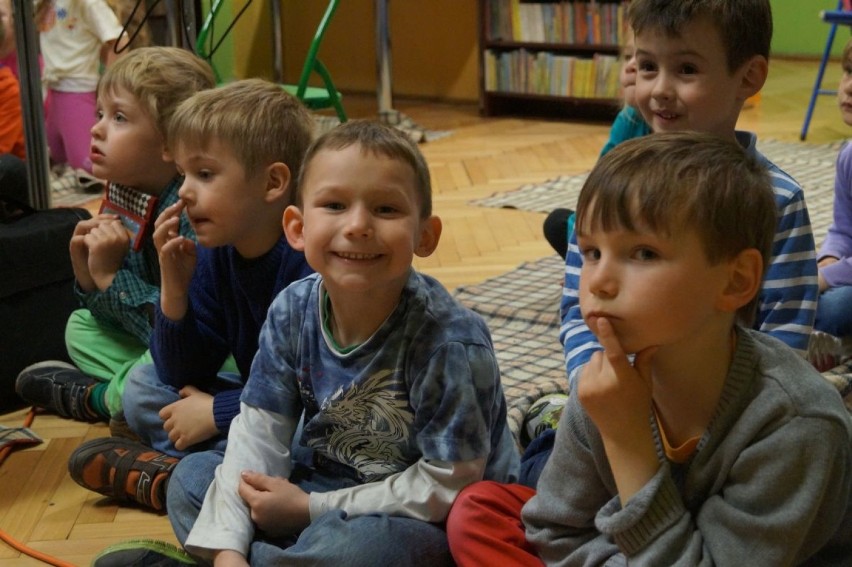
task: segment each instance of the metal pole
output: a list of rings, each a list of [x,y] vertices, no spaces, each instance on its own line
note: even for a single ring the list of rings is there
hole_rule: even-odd
[[[165,0],[169,43],[172,46],[185,48],[194,51],[197,33],[196,26],[196,17],[195,0],[184,1],[182,0]]]
[[[274,52],[274,68],[275,78],[278,83],[284,83],[283,44],[283,35],[281,27],[281,9],[279,0],[271,0],[270,4],[271,8],[271,12]]]
[[[30,205],[37,209],[48,209],[51,205],[51,194],[49,180],[49,161],[46,142],[45,126],[38,56],[38,38],[35,28],[32,0],[13,0],[17,57],[20,82],[20,93],[25,137],[26,159]]]
[[[377,93],[378,109],[379,113],[392,110],[391,48],[389,31],[388,0],[376,0],[375,5],[376,17],[376,40],[377,74],[378,78]]]

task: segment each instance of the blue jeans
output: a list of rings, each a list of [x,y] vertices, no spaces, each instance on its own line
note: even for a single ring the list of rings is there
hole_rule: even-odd
[[[130,429],[140,437],[141,443],[163,453],[180,458],[190,453],[205,450],[219,450],[224,451],[227,441],[226,437],[220,435],[191,447],[185,451],[177,450],[163,427],[163,421],[159,416],[160,409],[181,399],[177,389],[162,382],[158,377],[155,364],[142,364],[133,368],[128,374],[122,399],[125,417]],[[211,394],[228,389],[242,387],[242,382],[236,374],[221,372],[216,383],[204,390]]]
[[[275,539],[264,539],[258,533],[249,550],[249,563],[254,566],[293,565],[319,565],[357,567],[372,567],[376,565],[415,566],[454,566],[449,550],[445,532],[442,526],[408,518],[383,514],[374,514],[348,518],[345,512],[339,509],[329,511],[317,518],[297,536]],[[168,515],[178,540],[184,544],[199,513],[206,492],[214,477],[215,469],[223,461],[223,452],[207,451],[189,455],[180,461],[171,476],[167,493]],[[290,480],[307,492],[321,492],[354,486],[357,482],[351,479],[330,477],[296,463]]]
[[[852,335],[852,286],[831,287],[819,296],[814,328],[837,337],[843,337]]]

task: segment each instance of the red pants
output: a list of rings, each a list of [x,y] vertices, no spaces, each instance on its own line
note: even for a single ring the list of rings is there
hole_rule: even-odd
[[[493,565],[508,566],[512,565],[540,567],[543,563],[525,537],[525,529],[521,519],[521,508],[535,494],[535,490],[519,484],[503,484],[491,481],[481,481],[468,486],[457,497],[451,509],[446,524],[448,540],[452,556],[459,567]]]

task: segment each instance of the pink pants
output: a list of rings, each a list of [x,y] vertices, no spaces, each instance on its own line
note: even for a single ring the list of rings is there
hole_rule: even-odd
[[[525,529],[521,520],[521,508],[535,494],[535,490],[519,484],[503,484],[491,481],[481,481],[466,487],[457,497],[449,514],[446,525],[448,541],[453,558],[459,567],[487,565],[514,566],[541,566],[543,563],[525,537]]]
[[[46,135],[52,163],[68,163],[73,168],[83,169],[91,173],[92,164],[90,158],[91,130],[96,121],[96,92],[75,93],[58,91],[50,89],[48,94],[50,103],[46,111]]]

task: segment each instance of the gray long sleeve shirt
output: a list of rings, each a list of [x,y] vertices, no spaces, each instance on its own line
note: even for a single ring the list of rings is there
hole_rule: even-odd
[[[528,538],[547,565],[743,565],[776,567],[786,565],[852,565],[852,421],[837,391],[793,351],[772,337],[752,330],[738,329],[738,345],[716,413],[690,460],[680,466],[666,460],[655,421],[649,415],[661,463],[656,475],[622,508],[600,434],[572,393],[558,429],[555,449],[542,474],[537,493],[521,512]]]

